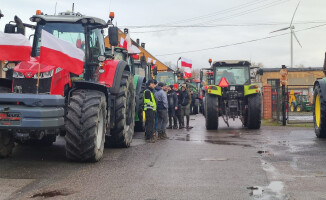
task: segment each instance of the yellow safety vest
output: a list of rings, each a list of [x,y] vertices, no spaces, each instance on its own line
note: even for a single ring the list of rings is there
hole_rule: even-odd
[[[152,92],[148,89],[146,89],[143,94],[144,98],[144,110],[146,111],[148,109],[153,109],[151,110],[156,111],[156,102],[154,97],[153,92]],[[145,96],[145,92],[148,91],[149,91],[151,95],[151,99],[146,99]]]

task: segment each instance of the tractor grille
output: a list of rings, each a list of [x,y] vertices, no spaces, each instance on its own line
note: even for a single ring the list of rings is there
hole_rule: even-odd
[[[36,89],[37,79],[31,78],[13,78],[13,91],[16,93],[29,93],[36,94],[37,88]],[[50,78],[39,79],[39,93],[50,93],[52,77]]]

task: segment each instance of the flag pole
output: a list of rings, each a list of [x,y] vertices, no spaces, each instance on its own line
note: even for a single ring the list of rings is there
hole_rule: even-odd
[[[39,94],[39,86],[40,72],[40,64],[39,62],[38,68],[37,81],[36,88],[37,86],[36,94]]]

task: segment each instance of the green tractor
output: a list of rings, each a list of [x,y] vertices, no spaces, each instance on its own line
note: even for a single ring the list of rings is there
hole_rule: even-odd
[[[312,110],[312,106],[310,102],[309,101],[309,97],[308,95],[296,94],[295,97],[295,101],[292,101],[290,107],[290,111],[293,112],[311,112]]]
[[[219,124],[218,117],[222,117],[225,123],[229,126],[228,120],[231,119],[240,118],[244,126],[250,129],[259,129],[261,125],[261,96],[257,85],[251,84],[250,69],[251,62],[245,61],[237,60],[235,61],[220,61],[214,62],[212,66],[213,76],[213,84],[207,86],[207,92],[205,102],[205,107],[206,129],[209,130],[217,130]]]
[[[314,127],[316,135],[319,138],[326,138],[326,77],[322,78],[324,79],[318,79],[314,84],[314,89],[313,106],[312,111],[313,109],[313,115]],[[323,69],[325,76],[326,74],[326,55],[325,53],[325,57]]]
[[[134,79],[134,86],[136,97],[135,95],[136,100],[135,119],[135,131],[139,131],[140,132],[144,131],[145,119],[144,121],[143,112],[143,92],[145,88],[147,80],[152,79],[152,74],[151,67],[147,64],[146,59],[144,56],[139,60],[134,59],[128,52],[126,49],[119,47],[115,47],[114,50],[113,55],[114,53],[114,59],[121,60],[123,60],[127,62],[131,68]],[[106,54],[111,55],[112,55],[112,49],[110,48],[106,48]]]

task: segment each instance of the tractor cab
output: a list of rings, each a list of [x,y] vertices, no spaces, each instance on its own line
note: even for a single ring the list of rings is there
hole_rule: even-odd
[[[169,71],[165,72],[158,72],[155,78],[158,82],[160,82],[164,83],[168,85],[172,85],[176,83],[178,83],[177,74],[173,71]]]

